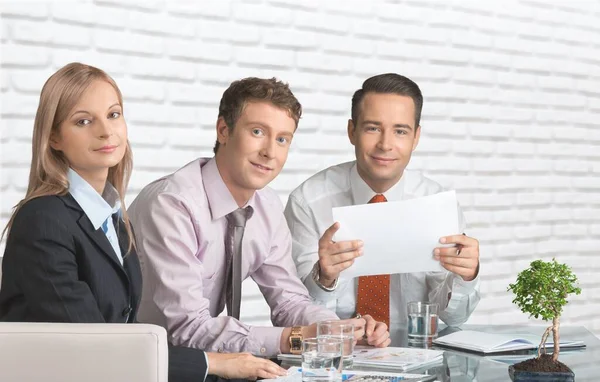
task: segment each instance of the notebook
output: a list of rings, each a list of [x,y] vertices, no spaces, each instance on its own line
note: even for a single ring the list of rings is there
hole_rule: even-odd
[[[393,347],[381,348],[375,348],[364,346],[356,346],[353,355],[353,362],[355,366],[366,367],[375,367],[381,369],[390,369],[404,371],[414,370],[426,366],[434,365],[443,361],[443,351],[426,349]],[[301,355],[280,354],[277,359],[290,361],[299,363],[301,360]]]
[[[511,334],[491,333],[467,330],[462,330],[437,338],[432,342],[436,345],[445,346],[485,354],[490,354],[507,352],[521,350],[537,349],[541,340],[541,335],[537,335],[530,333]],[[578,348],[585,347],[584,341],[560,341],[560,348]],[[550,335],[545,345],[548,348],[553,347],[552,335]]]
[[[437,377],[434,375],[397,373],[378,372],[354,370],[343,370],[342,375],[342,382],[421,382],[434,381]],[[288,369],[288,375],[274,379],[265,379],[260,382],[302,382],[302,369],[298,367],[292,367]]]

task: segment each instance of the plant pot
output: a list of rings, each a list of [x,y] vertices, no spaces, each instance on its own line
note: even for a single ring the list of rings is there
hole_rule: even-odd
[[[517,382],[575,382],[575,375],[571,369],[569,372],[538,372],[515,370],[512,364],[509,368],[509,375],[512,381]]]

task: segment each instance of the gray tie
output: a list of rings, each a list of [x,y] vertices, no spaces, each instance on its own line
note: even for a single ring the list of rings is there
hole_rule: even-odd
[[[228,228],[225,242],[227,267],[226,302],[228,315],[238,319],[240,318],[241,289],[242,277],[241,273],[242,263],[242,241],[247,220],[251,217],[253,212],[252,207],[249,206],[244,209],[240,208],[228,214],[226,217],[228,221]]]

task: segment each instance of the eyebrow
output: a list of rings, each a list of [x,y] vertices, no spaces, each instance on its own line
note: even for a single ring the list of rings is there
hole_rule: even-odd
[[[87,111],[83,110],[79,110],[73,113],[72,112],[71,118],[76,115],[81,113],[86,114],[91,114]],[[110,106],[107,110],[109,110],[115,106],[121,106],[121,104],[117,102],[117,103],[114,104]]]
[[[407,124],[394,124],[393,127],[396,128],[405,128],[411,130],[413,130],[413,127]],[[380,122],[376,121],[369,120],[365,120],[364,122],[363,120],[363,125],[369,124],[379,126],[383,125]]]
[[[269,125],[259,121],[248,121],[248,126],[252,127],[253,126],[259,126],[267,129],[272,130],[272,127]]]

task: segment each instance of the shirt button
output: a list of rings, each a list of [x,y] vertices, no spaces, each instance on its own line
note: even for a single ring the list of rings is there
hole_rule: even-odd
[[[126,317],[131,313],[132,309],[130,306],[128,306],[123,310],[122,315],[124,317]]]
[[[219,353],[223,353],[223,348],[219,348],[218,351]]]
[[[266,348],[262,347],[260,350],[260,352],[264,354],[266,352]]]

